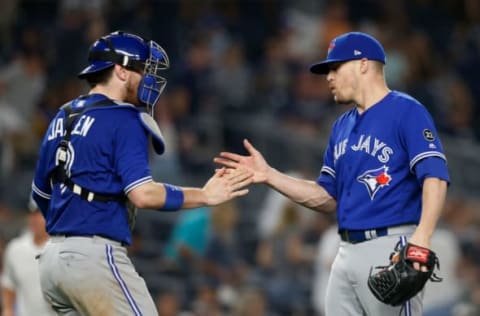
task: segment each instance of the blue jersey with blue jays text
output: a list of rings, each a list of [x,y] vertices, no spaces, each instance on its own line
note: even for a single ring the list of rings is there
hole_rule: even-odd
[[[93,192],[113,195],[126,194],[136,187],[152,180],[151,173],[148,164],[148,133],[139,119],[139,110],[131,104],[113,102],[109,105],[88,108],[94,103],[107,98],[99,94],[91,94],[72,101],[72,109],[81,107],[86,109],[73,123],[68,157],[66,166],[74,183]],[[46,219],[47,230],[49,234],[88,235],[99,235],[129,244],[131,240],[131,234],[128,223],[128,215],[125,203],[118,201],[101,202],[85,200],[59,183],[52,183],[50,176],[56,165],[56,154],[58,145],[65,132],[65,112],[60,110],[49,126],[41,146],[40,155],[32,187],[33,195],[49,201],[47,210],[42,210]]]
[[[417,171],[429,170],[427,175],[449,181],[445,156],[431,116],[417,100],[403,93],[392,91],[379,102],[360,114],[355,108],[343,114],[334,124],[325,154],[320,176],[317,180],[337,202],[337,216],[339,229],[371,229],[406,224],[418,224],[421,213],[422,184],[423,180],[418,177]]]

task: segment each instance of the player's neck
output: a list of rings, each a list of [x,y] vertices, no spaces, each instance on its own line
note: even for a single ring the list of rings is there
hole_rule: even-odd
[[[365,89],[363,89],[359,99],[357,103],[357,109],[360,114],[372,107],[382,100],[385,96],[389,94],[391,90],[384,84],[378,84],[376,85],[372,85]]]
[[[100,94],[104,95],[113,100],[122,101],[124,101],[124,94],[121,89],[115,89],[115,87],[111,87],[110,85],[96,85],[96,86],[92,88],[89,92],[89,94]]]

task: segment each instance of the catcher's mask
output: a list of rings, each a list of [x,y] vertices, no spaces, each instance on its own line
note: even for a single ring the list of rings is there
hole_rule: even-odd
[[[168,56],[163,48],[154,41],[145,39],[136,35],[120,31],[116,31],[99,39],[90,47],[88,59],[90,64],[78,74],[79,78],[83,79],[94,73],[98,72],[118,64],[132,70],[138,71],[144,75],[138,87],[138,98],[141,104],[140,105],[146,106],[149,113],[153,115],[154,107],[166,85],[167,81],[161,74],[161,71],[168,69],[170,64]]]

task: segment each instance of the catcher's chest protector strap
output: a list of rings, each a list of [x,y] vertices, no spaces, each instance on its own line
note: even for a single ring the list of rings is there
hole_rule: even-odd
[[[148,114],[144,112],[139,112],[139,118],[143,126],[148,130],[152,137],[152,141],[155,152],[160,155],[165,151],[165,144],[164,139],[159,127],[153,118]]]
[[[61,107],[65,113],[65,133],[59,144],[58,153],[58,164],[52,173],[52,181],[55,183],[62,183],[73,192],[88,201],[108,202],[113,201],[124,202],[126,199],[125,195],[121,194],[117,195],[113,195],[98,193],[88,190],[74,183],[67,172],[66,166],[68,153],[68,148],[70,141],[72,131],[72,127],[75,119],[85,112],[88,109],[104,106],[110,106],[114,103],[109,99],[103,99],[93,103],[89,106],[76,111],[72,109],[72,101]]]

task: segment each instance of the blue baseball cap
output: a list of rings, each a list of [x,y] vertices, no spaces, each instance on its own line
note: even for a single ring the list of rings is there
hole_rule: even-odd
[[[328,66],[330,63],[341,62],[352,60],[358,60],[364,58],[379,61],[385,64],[385,60],[386,58],[384,49],[378,40],[376,40],[373,36],[360,32],[350,32],[340,35],[332,40],[329,46],[326,60],[312,65],[310,67],[310,72],[317,74],[327,74],[329,70]]]

